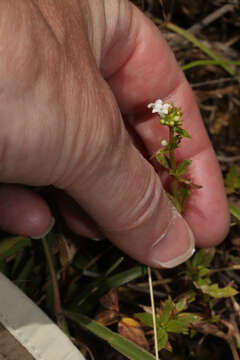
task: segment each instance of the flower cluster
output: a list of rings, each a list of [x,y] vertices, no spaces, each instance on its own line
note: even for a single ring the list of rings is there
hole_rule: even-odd
[[[161,118],[163,118],[168,114],[169,110],[172,106],[171,104],[167,103],[164,104],[162,100],[160,99],[159,99],[154,102],[155,103],[151,103],[146,107],[151,108],[152,108],[152,113],[158,113]]]
[[[160,98],[153,103],[150,103],[147,107],[152,109],[152,113],[156,113],[159,115],[161,124],[164,125],[171,127],[178,127],[182,125],[182,113],[179,109],[168,103],[164,103]]]

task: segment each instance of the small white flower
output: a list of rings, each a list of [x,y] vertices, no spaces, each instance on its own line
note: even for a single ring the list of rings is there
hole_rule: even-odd
[[[148,104],[147,108],[152,108],[152,113],[158,113],[161,118],[163,118],[168,114],[169,110],[170,107],[171,109],[171,104],[167,103],[163,103],[163,102],[160,98],[153,103]]]
[[[161,145],[165,147],[166,146],[168,145],[168,141],[165,139],[164,138],[161,142]]]

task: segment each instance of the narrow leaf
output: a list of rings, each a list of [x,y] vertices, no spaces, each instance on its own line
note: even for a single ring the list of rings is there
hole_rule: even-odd
[[[24,265],[24,266],[17,278],[15,282],[15,283],[18,287],[24,291],[26,291],[26,286],[27,288],[28,281],[30,274],[32,271],[34,264],[34,256],[30,257]]]
[[[30,239],[25,237],[18,236],[16,237],[5,238],[2,240],[0,240],[0,259],[5,259],[5,258],[18,252],[23,250],[26,246],[30,246],[31,245],[31,241]]]
[[[233,193],[237,190],[240,189],[240,180],[239,171],[238,167],[234,164],[230,167],[230,169],[226,176],[225,181],[226,192],[229,194]]]
[[[188,328],[190,324],[197,322],[201,320],[201,317],[195,314],[189,313],[182,313],[177,316],[177,319],[170,320],[167,325],[167,331],[175,333],[179,333],[186,334],[188,333]]]
[[[214,65],[218,65],[222,66],[227,65],[236,65],[240,66],[240,61],[234,61],[216,60],[198,60],[189,63],[183,66],[182,65],[182,70],[185,71],[194,67],[199,66]]]
[[[183,184],[182,185],[182,186],[178,188],[177,194],[178,202],[180,203],[182,208],[184,207],[184,204],[187,199],[191,194],[191,190],[187,185]]]
[[[168,339],[168,335],[167,331],[163,328],[159,328],[158,331],[158,345],[159,351],[163,349],[166,349],[167,347]]]
[[[177,319],[173,320],[173,319],[169,321],[167,325],[167,331],[169,332],[181,334],[187,334],[188,332],[188,328],[186,324],[180,320]]]
[[[119,287],[146,274],[146,267],[144,266],[138,265],[127,270],[111,276],[107,278],[100,276],[100,278],[91,282],[88,286],[81,290],[81,294],[74,299],[74,303],[80,305],[86,302],[86,311],[95,306],[98,301],[98,298],[105,294],[113,288]]]
[[[232,216],[234,216],[239,222],[240,220],[240,208],[231,203],[229,203],[230,212]]]
[[[185,129],[178,127],[174,130],[178,133],[178,134],[186,138],[192,139],[191,138],[191,137]]]
[[[88,330],[100,338],[106,341],[116,350],[123,355],[128,359],[133,360],[154,360],[154,356],[130,341],[118,334],[114,332],[95,321],[91,319],[86,316],[79,313],[69,312],[65,312],[66,317],[70,319],[75,322],[82,327]]]
[[[170,296],[166,301],[164,305],[163,311],[161,316],[160,317],[160,323],[163,325],[167,324],[171,311],[174,307],[174,304]]]
[[[213,257],[210,253],[203,249],[201,249],[195,254],[192,261],[192,265],[195,267],[201,266],[202,267],[207,267],[211,262],[213,258]]]
[[[179,314],[182,311],[187,309],[188,305],[194,301],[195,301],[196,297],[196,292],[192,290],[189,291],[182,295],[182,297],[175,305],[175,309]]]
[[[168,29],[177,33],[182,36],[189,41],[195,46],[199,48],[204,53],[209,56],[213,60],[221,62],[221,66],[231,75],[235,77],[236,77],[236,74],[230,66],[226,64],[224,64],[224,59],[223,59],[218,56],[209,48],[205,45],[192,34],[186,30],[176,25],[171,23],[167,23],[166,26]],[[237,78],[239,83],[239,78]],[[160,19],[159,22],[161,23]]]
[[[153,321],[152,314],[148,313],[144,312],[146,313],[135,313],[134,316],[135,317],[139,319],[142,323],[150,327],[153,327]],[[158,321],[159,323],[159,319],[157,319]]]
[[[192,160],[185,160],[181,162],[178,166],[176,171],[176,175],[179,176],[186,174],[188,166],[192,163]]]
[[[158,162],[165,167],[169,169],[170,169],[170,165],[169,160],[166,155],[165,155],[161,153],[157,153],[155,157]]]
[[[233,296],[237,294],[239,292],[230,286],[228,286],[220,289],[217,283],[215,283],[210,285],[205,285],[199,286],[202,291],[207,294],[214,298],[221,298]]]

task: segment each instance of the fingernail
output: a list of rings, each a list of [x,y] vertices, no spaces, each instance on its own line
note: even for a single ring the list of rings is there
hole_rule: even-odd
[[[40,239],[46,236],[50,233],[53,228],[55,224],[55,219],[53,216],[50,224],[47,230],[42,234],[38,236],[31,236],[32,239]]]
[[[193,234],[190,228],[186,222],[179,213],[178,214],[174,209],[172,218],[164,233],[160,237],[154,244],[153,249],[153,261],[162,267],[167,268],[172,268],[177,266],[181,264],[190,258],[194,254],[195,250],[195,239]]]

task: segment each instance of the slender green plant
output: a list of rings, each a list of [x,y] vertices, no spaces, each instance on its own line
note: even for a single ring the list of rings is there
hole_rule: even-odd
[[[193,162],[190,160],[184,160],[178,163],[176,159],[175,151],[180,145],[183,138],[191,139],[191,137],[188,133],[182,126],[183,123],[182,118],[182,113],[181,109],[176,107],[172,104],[168,103],[164,103],[159,99],[147,106],[152,109],[152,113],[157,113],[160,119],[160,124],[169,128],[168,129],[169,135],[168,140],[164,138],[161,142],[162,147],[154,154],[155,159],[167,170],[171,179],[171,185],[168,194],[169,197],[179,212],[182,213],[184,208],[185,201],[190,195],[193,188],[201,188],[201,186],[194,184],[191,178],[187,174],[188,167]]]
[[[191,280],[195,288],[188,295],[188,299],[180,300],[174,303],[170,297],[163,305],[162,310],[156,314],[154,307],[154,302],[151,298],[152,310],[152,314],[145,313],[135,314],[144,324],[154,328],[154,333],[156,360],[158,358],[158,350],[164,349],[169,349],[168,336],[169,332],[188,335],[190,325],[200,321],[201,317],[196,314],[188,313],[184,311],[197,295],[196,288],[204,294],[208,296],[208,303],[210,303],[210,298],[219,298],[232,296],[237,294],[237,291],[230,286],[220,289],[217,283],[213,283],[208,275],[209,271],[207,267],[211,261],[212,257],[208,256],[204,251],[201,251],[194,256],[192,262],[188,261],[186,265],[187,269],[185,273],[187,277]],[[183,127],[182,114],[181,109],[176,107],[172,104],[164,102],[158,98],[154,103],[149,104],[148,108],[152,109],[152,113],[156,113],[159,116],[161,125],[168,127],[169,139],[163,139],[161,143],[162,147],[154,154],[154,158],[168,171],[171,182],[170,188],[167,195],[181,214],[184,209],[185,202],[190,195],[193,188],[198,189],[202,187],[193,183],[187,172],[188,168],[192,162],[191,160],[185,160],[177,162],[175,151],[180,145],[183,138],[191,139],[191,137]],[[150,294],[153,294],[151,278],[149,274],[149,280]],[[233,182],[228,179],[228,185]],[[239,184],[234,181],[235,187]]]
[[[184,160],[178,164],[175,153],[183,138],[191,139],[191,137],[188,133],[182,126],[182,113],[181,109],[176,107],[172,104],[168,103],[164,103],[160,98],[153,103],[148,104],[148,108],[152,109],[152,113],[156,113],[160,119],[160,124],[168,127],[168,140],[164,139],[161,142],[162,147],[154,155],[155,159],[167,170],[171,179],[171,186],[169,191],[167,192],[168,196],[178,211],[182,213],[186,199],[190,196],[192,188],[201,188],[192,182],[191,178],[187,176],[187,167],[191,164],[192,160]],[[154,331],[155,357],[158,360],[158,352],[167,346],[168,336],[168,332],[172,328],[167,326],[169,319],[169,309],[165,320],[161,322],[161,317],[157,317],[154,303],[151,274],[151,270],[148,266],[148,271],[149,285],[151,297],[152,316],[149,314],[143,314],[143,317],[137,316],[144,321],[147,316],[151,316]],[[177,331],[180,332],[186,333],[186,325],[200,319],[190,315],[186,323],[186,318],[182,319],[178,319],[174,318],[173,322],[180,324]]]

